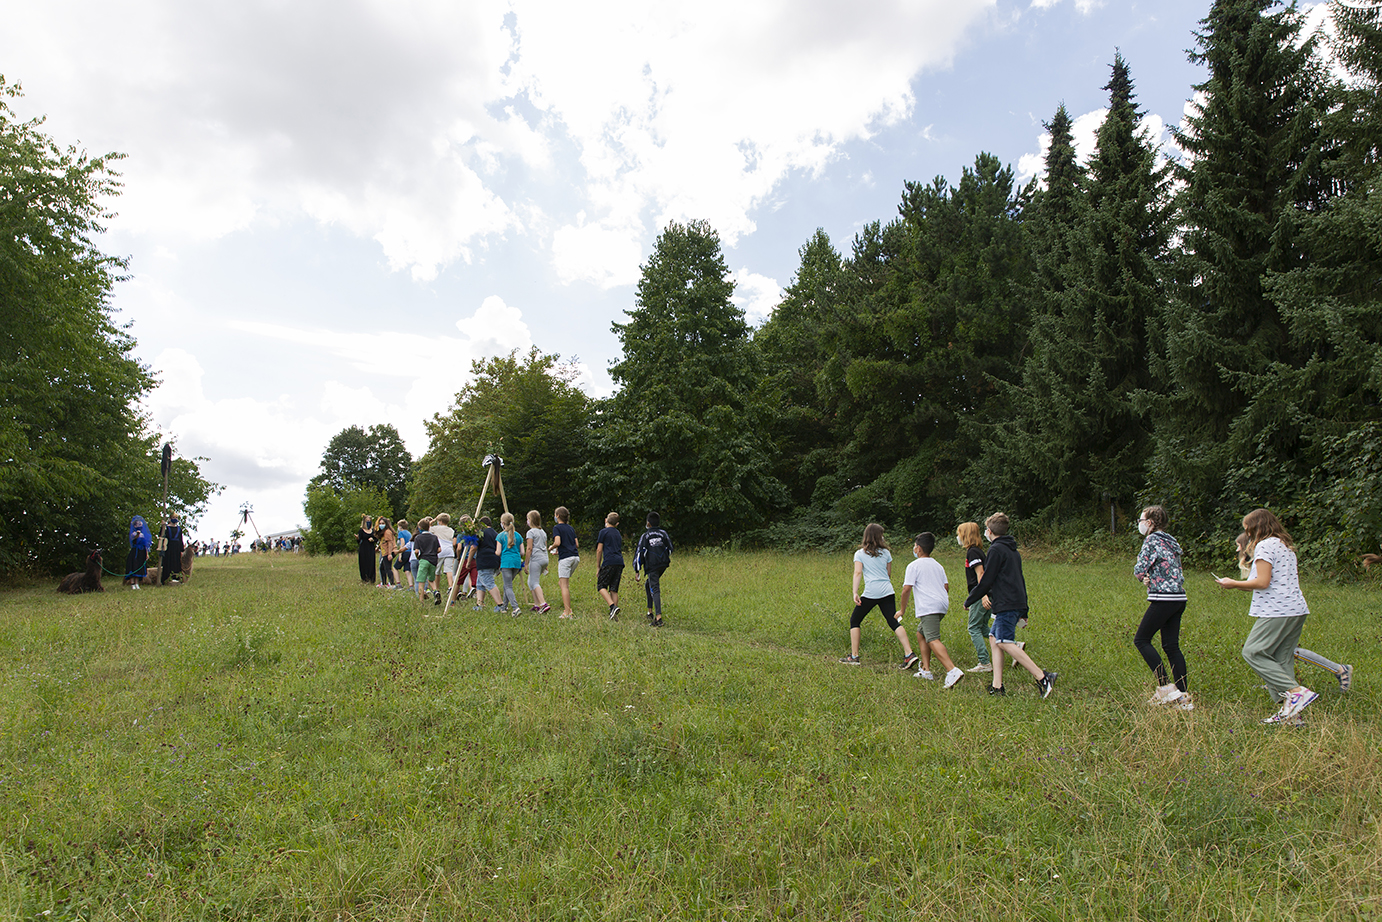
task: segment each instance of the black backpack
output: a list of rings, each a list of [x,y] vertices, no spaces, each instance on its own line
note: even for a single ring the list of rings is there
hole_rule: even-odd
[[[646,533],[646,550],[641,561],[646,571],[659,571],[664,570],[670,566],[670,555],[669,546],[670,540],[665,531],[658,529]]]

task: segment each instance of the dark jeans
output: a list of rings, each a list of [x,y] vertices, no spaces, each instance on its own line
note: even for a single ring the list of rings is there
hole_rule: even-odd
[[[666,570],[656,570],[648,569],[646,573],[645,589],[648,608],[654,612],[657,619],[661,617],[660,577]]]
[[[1133,640],[1134,644],[1156,676],[1159,686],[1169,685],[1163,660],[1151,643],[1158,630],[1161,634],[1161,645],[1170,663],[1176,687],[1182,692],[1188,692],[1186,677],[1187,673],[1186,664],[1179,645],[1179,636],[1182,616],[1186,607],[1186,601],[1151,601]]]

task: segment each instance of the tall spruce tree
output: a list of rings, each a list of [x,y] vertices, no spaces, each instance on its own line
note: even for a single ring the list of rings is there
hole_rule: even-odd
[[[834,469],[834,441],[827,416],[818,397],[817,378],[833,348],[834,332],[838,329],[846,279],[842,260],[825,231],[819,228],[799,251],[800,266],[782,301],[752,339],[764,368],[757,386],[756,401],[770,411],[765,419],[776,459],[775,473],[788,489],[795,507],[809,506],[820,476]]]
[[[721,253],[718,235],[702,220],[670,224],[658,238],[642,274],[628,322],[612,325],[622,344],[624,357],[610,368],[620,390],[598,410],[589,463],[582,468],[581,481],[599,516],[609,509],[657,510],[667,525],[692,542],[725,540],[748,522],[758,522],[789,504],[785,488],[773,474],[771,452],[752,395],[757,372],[744,313],[730,301],[734,286]]]
[[[1183,185],[1178,204],[1183,243],[1175,267],[1175,290],[1164,319],[1165,340],[1153,366],[1168,396],[1156,405],[1156,449],[1150,466],[1151,496],[1175,504],[1191,526],[1208,527],[1219,509],[1278,503],[1301,476],[1298,430],[1275,389],[1259,377],[1275,368],[1299,366],[1308,356],[1290,337],[1284,317],[1263,286],[1268,273],[1298,268],[1304,255],[1293,232],[1296,213],[1320,208],[1328,195],[1321,130],[1324,85],[1313,39],[1301,36],[1301,15],[1292,7],[1274,10],[1272,0],[1215,0],[1190,59],[1208,66],[1208,78],[1196,87],[1203,99],[1176,138],[1188,156],[1178,175]]]
[[[1034,319],[1021,387],[1010,388],[1014,412],[985,450],[985,460],[1011,473],[1011,506],[1028,511],[1044,507],[1056,521],[1071,515],[1089,517],[1102,502],[1131,502],[1144,484],[1145,459],[1151,436],[1144,398],[1152,385],[1147,358],[1153,323],[1162,299],[1160,274],[1169,238],[1168,167],[1159,164],[1155,143],[1139,133],[1140,118],[1129,68],[1118,53],[1110,71],[1108,113],[1098,132],[1083,194],[1070,199],[1068,224],[1047,217],[1045,252],[1064,255],[1065,263],[1041,273],[1051,311]],[[1062,157],[1053,165],[1069,170]]]
[[[1330,176],[1340,193],[1320,209],[1294,209],[1296,241],[1305,256],[1295,268],[1269,274],[1265,289],[1281,314],[1296,364],[1274,366],[1254,380],[1284,405],[1300,430],[1299,464],[1311,473],[1307,488],[1292,506],[1305,556],[1330,565],[1364,551],[1376,551],[1382,535],[1382,165],[1382,10],[1350,8],[1341,4],[1335,7],[1336,55],[1349,71],[1350,79],[1335,87],[1325,124]]]
[[[929,184],[907,183],[897,222],[862,233],[849,264],[851,298],[836,353],[822,371],[822,395],[842,430],[841,468],[836,483],[842,516],[911,524],[951,513],[960,474],[975,448],[962,421],[998,411],[997,382],[1014,380],[1021,370],[1020,352],[1026,341],[1027,299],[1031,262],[1021,221],[1035,186],[1016,187],[1012,171],[991,154],[980,154],[953,188],[941,177]]]

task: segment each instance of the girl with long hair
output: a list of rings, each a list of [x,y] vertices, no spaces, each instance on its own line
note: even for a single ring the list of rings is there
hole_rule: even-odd
[[[874,607],[878,607],[889,627],[897,637],[903,648],[904,656],[901,667],[909,670],[918,660],[918,655],[912,651],[906,630],[896,616],[896,596],[891,580],[891,566],[892,558],[883,527],[876,523],[870,523],[864,530],[861,546],[854,555],[852,594],[854,605],[850,623],[850,654],[839,661],[847,665],[859,665],[861,661],[859,655],[862,621]]]
[[[1260,508],[1243,517],[1242,526],[1247,538],[1244,557],[1251,561],[1248,579],[1217,578],[1219,586],[1253,592],[1249,615],[1256,619],[1242,648],[1242,657],[1265,682],[1269,698],[1281,706],[1276,713],[1265,719],[1263,723],[1298,725],[1300,712],[1318,697],[1317,693],[1299,684],[1295,678],[1293,657],[1309,610],[1299,586],[1297,559],[1291,537],[1278,518],[1269,510]]]

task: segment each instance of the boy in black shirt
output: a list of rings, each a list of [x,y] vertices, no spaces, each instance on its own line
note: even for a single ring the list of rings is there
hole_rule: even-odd
[[[645,570],[647,575],[646,591],[648,608],[647,617],[652,627],[661,627],[663,623],[661,611],[660,578],[670,564],[670,559],[673,548],[672,540],[667,532],[660,527],[660,515],[651,511],[646,518],[646,528],[637,545],[633,563],[636,581],[640,581],[639,570]]]
[[[1015,631],[1018,620],[1026,615],[1028,603],[1020,556],[1014,539],[1009,535],[1010,519],[1001,512],[990,516],[985,522],[987,538],[990,542],[983,575],[965,601],[966,608],[987,597],[995,620],[989,635],[992,654],[993,683],[989,688],[990,695],[1006,695],[1003,685],[1003,653],[1007,654],[1034,676],[1040,696],[1046,699],[1053,690],[1056,674],[1042,670],[1016,642]]]

